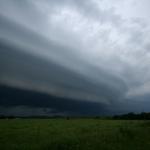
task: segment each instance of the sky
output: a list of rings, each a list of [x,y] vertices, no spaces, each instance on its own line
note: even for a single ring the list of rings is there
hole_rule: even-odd
[[[83,108],[87,114],[95,110],[97,114],[106,113],[110,114],[114,113],[150,111],[150,85],[150,15],[149,11],[150,7],[150,0],[57,0],[27,0],[23,1],[15,0],[0,0],[0,79],[1,91],[6,86],[12,88],[44,94],[46,94],[53,97],[45,101],[46,105],[51,101],[47,106],[42,105],[43,101],[41,98],[41,105],[36,106],[36,100],[32,103],[25,104],[20,99],[20,103],[16,103],[12,106],[8,106],[6,95],[0,92],[0,114],[33,114],[31,113],[45,115],[77,113],[82,115]],[[60,98],[57,103],[54,96]],[[68,109],[72,104],[76,107]],[[60,109],[59,105],[63,105],[63,109]],[[12,96],[11,101],[15,101]],[[45,109],[49,110],[45,114]],[[28,98],[23,100],[28,101]]]

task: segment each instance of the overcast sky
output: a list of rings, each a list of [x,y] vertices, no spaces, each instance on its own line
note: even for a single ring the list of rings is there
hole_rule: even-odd
[[[137,108],[142,111],[147,111],[150,97],[150,11],[150,0],[61,0],[26,0],[22,1],[16,0],[0,0],[0,43],[1,47],[0,52],[0,84],[46,93],[51,95],[82,100],[99,103],[111,106],[113,102],[114,104],[120,103],[118,107],[125,107],[122,104],[127,103],[126,107]]]

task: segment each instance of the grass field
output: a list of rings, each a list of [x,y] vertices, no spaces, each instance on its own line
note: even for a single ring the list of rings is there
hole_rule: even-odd
[[[150,150],[150,121],[136,121],[114,120],[110,120],[88,119],[69,119],[71,120],[63,119],[8,119],[2,120],[1,118],[0,123],[0,150],[82,150],[141,150]]]

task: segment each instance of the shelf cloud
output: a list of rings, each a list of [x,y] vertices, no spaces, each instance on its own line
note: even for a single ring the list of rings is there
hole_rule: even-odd
[[[89,110],[89,104],[94,103],[92,107],[97,109],[96,104],[98,104],[101,112],[103,107],[107,107],[108,113],[114,112],[135,111],[146,111],[150,110],[147,106],[149,102],[150,92],[150,40],[150,17],[148,12],[150,4],[148,0],[139,1],[133,0],[122,1],[94,0],[50,0],[36,1],[32,0],[20,1],[14,0],[10,1],[6,0],[1,0],[0,5],[0,85],[5,86],[47,94],[55,97],[66,98],[68,101],[58,101],[59,105],[66,102],[66,111],[64,104],[63,111],[58,108],[56,114],[67,114],[67,103],[78,103],[78,105],[85,103]],[[14,115],[18,109],[21,113],[26,110],[31,114],[31,106],[24,106],[19,104],[10,109],[6,108],[7,104],[0,102],[2,112],[6,114],[13,112]],[[37,113],[46,114],[41,106],[37,106],[40,108],[33,108]],[[57,109],[52,106],[45,107],[50,110]],[[0,101],[6,97],[2,94]],[[52,98],[48,101],[54,101]]]

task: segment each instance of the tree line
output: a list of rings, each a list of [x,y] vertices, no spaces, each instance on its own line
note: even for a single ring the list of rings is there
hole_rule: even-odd
[[[92,119],[102,119],[106,120],[104,119],[109,120],[109,119],[118,120],[150,120],[150,112],[143,112],[138,114],[136,113],[130,112],[130,113],[118,115],[110,116],[71,116],[73,117],[69,116],[61,116],[57,115],[53,116],[12,116],[0,115],[0,119],[13,119],[22,118],[26,119],[24,118],[37,119],[35,118],[40,119],[55,119],[60,118],[68,120],[73,119],[77,119],[81,118],[82,119],[86,118],[89,119],[87,118]]]
[[[131,112],[130,113],[119,115],[117,115],[113,116],[113,119],[118,119],[131,120],[150,120],[150,112],[146,113],[147,112],[143,112],[138,114]]]

